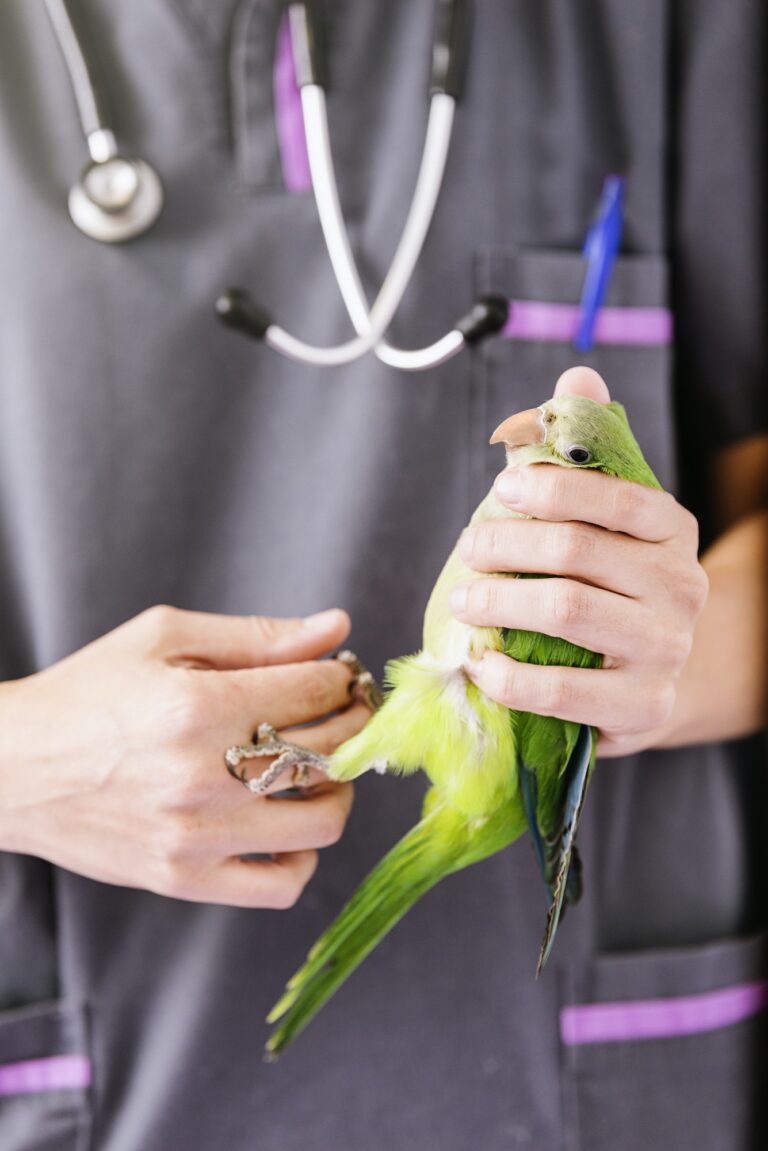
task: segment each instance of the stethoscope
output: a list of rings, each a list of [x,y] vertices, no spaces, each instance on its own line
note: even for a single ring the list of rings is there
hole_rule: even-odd
[[[65,0],[45,0],[46,8],[68,70],[83,131],[91,158],[70,190],[68,204],[72,220],[85,235],[105,243],[121,242],[142,235],[157,219],[163,204],[162,186],[156,171],[145,161],[119,153],[114,134],[108,126],[79,40],[69,15]]]
[[[433,217],[444,175],[462,76],[467,37],[465,0],[436,0],[431,65],[429,116],[421,162],[410,207],[396,252],[372,307],[366,298],[341,210],[331,151],[324,89],[321,81],[318,45],[308,1],[288,5],[297,83],[299,87],[311,180],[323,234],[337,284],[357,336],[334,347],[319,347],[304,342],[280,327],[244,288],[230,289],[216,301],[216,312],[224,324],[260,340],[289,359],[313,365],[335,366],[350,363],[371,351],[386,364],[402,370],[422,370],[448,361],[466,346],[503,329],[509,306],[504,297],[484,296],[444,337],[424,348],[408,350],[392,346],[383,338],[410,283]],[[69,192],[69,211],[74,222],[85,235],[103,242],[120,242],[141,235],[154,223],[162,207],[162,186],[154,169],[145,161],[121,154],[100,108],[90,72],[64,0],[44,0],[68,70],[91,160]]]

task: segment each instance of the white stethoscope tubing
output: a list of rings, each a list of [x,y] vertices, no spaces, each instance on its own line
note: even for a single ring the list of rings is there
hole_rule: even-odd
[[[264,339],[270,347],[297,361],[326,366],[350,363],[374,348],[386,363],[399,367],[430,366],[437,361],[435,351],[442,360],[458,351],[463,344],[461,333],[452,333],[431,347],[411,352],[403,351],[380,343],[408,287],[430,225],[441,186],[450,143],[455,101],[445,93],[432,95],[423,155],[413,197],[404,228],[393,259],[373,306],[369,310],[351,249],[340,206],[331,153],[324,91],[319,85],[308,84],[300,88],[311,178],[320,220],[333,270],[342,296],[358,335],[357,339],[332,347],[318,347],[304,343],[274,323],[268,327]]]
[[[71,81],[74,96],[83,133],[92,159],[94,163],[104,163],[119,153],[113,131],[105,125],[99,106],[95,89],[87,64],[67,10],[63,0],[44,0],[49,17],[59,43]]]
[[[96,133],[105,131],[105,126],[99,109],[94,86],[77,36],[63,0],[44,0],[49,18],[57,38],[70,78],[83,132],[90,149],[91,136]],[[91,154],[92,158],[98,161],[106,157]],[[114,135],[107,129],[108,133],[114,143]]]
[[[447,361],[466,345],[500,330],[507,315],[507,301],[495,296],[479,300],[468,315],[437,342],[419,349],[407,350],[392,346],[383,337],[408,287],[433,218],[444,175],[451,138],[459,79],[462,36],[465,30],[462,0],[436,0],[430,105],[424,146],[415,188],[404,227],[393,258],[372,308],[369,304],[356,265],[340,205],[330,142],[325,94],[317,72],[316,43],[307,2],[289,4],[290,27],[312,186],[323,235],[336,282],[358,337],[337,346],[319,347],[300,340],[272,321],[246,290],[232,288],[217,300],[217,311],[222,322],[262,341],[288,358],[307,364],[333,367],[349,363],[372,350],[387,365],[404,370],[422,370]]]
[[[317,209],[337,283],[355,330],[370,341],[377,325],[375,321],[380,309],[383,314],[387,293],[391,293],[390,315],[382,330],[386,329],[402,299],[419,258],[433,215],[445,172],[455,112],[455,99],[444,93],[435,93],[430,101],[428,122],[421,165],[407,221],[390,268],[376,301],[370,310],[352,251],[340,206],[331,153],[324,90],[307,84],[300,92],[308,146],[308,154]],[[453,330],[436,343],[421,349],[408,350],[396,348],[382,338],[372,346],[377,357],[390,366],[405,370],[417,370],[444,362],[462,349],[465,340],[460,332]]]
[[[432,221],[446,168],[459,82],[464,0],[435,0],[435,31],[432,56],[432,89],[423,153],[408,214],[396,251],[373,305],[369,306],[353,254],[340,205],[331,149],[325,95],[317,74],[316,42],[307,0],[288,5],[312,186],[323,233],[336,282],[357,336],[334,347],[318,347],[302,341],[271,321],[246,291],[232,288],[215,305],[222,322],[257,338],[294,361],[323,366],[338,366],[353,362],[371,350],[387,365],[404,370],[421,370],[447,361],[467,344],[499,330],[506,316],[507,302],[494,296],[483,299],[447,334],[426,348],[407,350],[392,346],[383,338],[409,285]],[[119,242],[143,234],[157,218],[163,203],[163,188],[155,171],[146,161],[121,154],[103,113],[82,46],[64,0],[44,0],[68,73],[91,160],[69,191],[69,211],[74,222],[83,233],[102,242]]]

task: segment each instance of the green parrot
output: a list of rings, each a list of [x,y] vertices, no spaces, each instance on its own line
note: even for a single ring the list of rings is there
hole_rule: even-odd
[[[315,945],[267,1019],[278,1025],[267,1042],[267,1057],[276,1057],[301,1031],[352,972],[404,914],[442,878],[498,852],[529,831],[548,894],[549,910],[537,970],[538,976],[550,952],[564,903],[577,901],[581,890],[580,864],[573,843],[595,759],[596,733],[577,723],[512,710],[483,695],[464,670],[487,650],[501,651],[525,663],[599,668],[602,656],[555,637],[519,630],[469,626],[455,619],[449,608],[450,592],[458,583],[482,576],[465,565],[455,548],[440,574],[425,610],[422,651],[390,663],[385,672],[386,697],[365,728],[323,762],[332,780],[352,780],[369,770],[408,774],[423,769],[431,782],[420,821],[375,867]],[[581,396],[562,395],[503,422],[490,441],[506,445],[508,465],[548,464],[592,469],[655,488],[660,486],[644,459],[620,403],[603,404]],[[491,490],[472,516],[471,524],[517,515],[502,505]],[[496,578],[523,578],[505,573]]]

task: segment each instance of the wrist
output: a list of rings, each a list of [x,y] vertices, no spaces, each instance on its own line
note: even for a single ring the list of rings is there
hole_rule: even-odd
[[[25,737],[23,721],[21,717],[24,680],[0,682],[0,851],[23,851],[22,834],[24,822],[22,810],[25,803],[22,776],[19,765],[24,754]]]

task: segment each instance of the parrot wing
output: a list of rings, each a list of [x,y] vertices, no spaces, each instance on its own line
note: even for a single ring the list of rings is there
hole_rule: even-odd
[[[550,954],[565,901],[575,902],[581,894],[580,863],[575,847],[575,838],[583,808],[588,783],[594,758],[594,742],[592,728],[582,725],[562,779],[564,792],[561,822],[554,835],[548,834],[544,846],[547,867],[556,864],[554,880],[550,888],[551,898],[546,927],[539,955],[536,974],[540,974]],[[531,775],[526,769],[520,775]]]
[[[549,896],[547,923],[537,966],[537,977],[549,957],[565,902],[575,903],[581,895],[581,866],[574,841],[594,760],[595,741],[590,727],[555,717],[513,712],[512,721],[516,734],[521,799],[529,825],[535,853]],[[599,667],[603,657],[559,638],[509,628],[504,633],[504,651],[517,661],[550,666]]]
[[[549,907],[546,930],[539,957],[537,971],[539,975],[550,953],[565,903],[576,903],[581,896],[581,865],[575,845],[575,838],[582,810],[593,757],[593,737],[590,727],[582,726],[559,780],[560,801],[555,806],[557,821],[542,829],[542,807],[536,773],[521,760],[519,766],[520,790],[536,858],[549,894]]]

